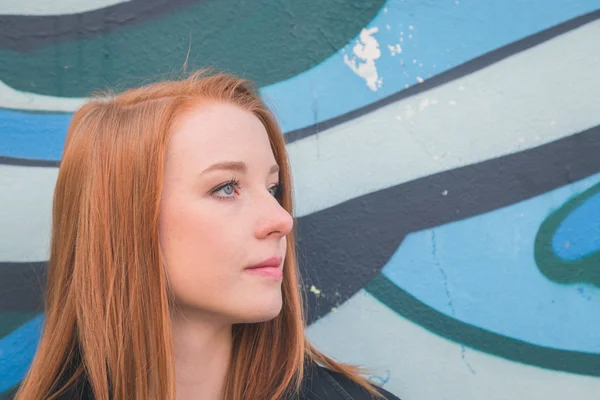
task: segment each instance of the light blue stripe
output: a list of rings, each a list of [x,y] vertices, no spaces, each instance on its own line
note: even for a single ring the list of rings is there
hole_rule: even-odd
[[[72,117],[72,113],[31,113],[23,111],[0,109],[0,156],[6,156],[20,158],[47,160],[60,160],[68,126]]]

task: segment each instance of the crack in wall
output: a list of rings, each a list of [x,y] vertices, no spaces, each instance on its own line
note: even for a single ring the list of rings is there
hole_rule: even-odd
[[[439,260],[437,256],[437,247],[436,234],[434,229],[431,229],[432,253],[434,263],[437,267],[442,277],[444,286],[445,293],[447,300],[447,304],[450,310],[452,317],[456,318],[456,312],[451,295],[448,283],[448,277]],[[463,361],[471,373],[475,376],[476,372],[475,370],[471,365],[466,358],[466,348],[464,344],[460,343],[461,349],[461,357]]]
[[[316,130],[315,135],[316,144],[317,152],[317,159],[320,159],[319,133],[318,120],[318,105],[317,96],[315,88],[311,78],[310,82],[311,84],[312,106],[312,110],[315,129]]]

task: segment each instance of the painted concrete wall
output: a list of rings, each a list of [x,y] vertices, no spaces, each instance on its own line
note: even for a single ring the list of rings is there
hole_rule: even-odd
[[[77,0],[49,1],[23,0],[0,3],[0,391],[8,398],[31,362],[42,321],[41,298],[48,247],[51,199],[66,128],[74,110],[90,92],[108,86],[122,88],[176,72],[188,57],[188,67],[214,65],[256,79],[286,132],[295,180],[301,262],[311,311],[308,333],[317,346],[339,359],[368,366],[384,386],[404,399],[596,399],[600,397],[600,98],[600,4],[598,0],[494,1],[434,0],[311,1]]]

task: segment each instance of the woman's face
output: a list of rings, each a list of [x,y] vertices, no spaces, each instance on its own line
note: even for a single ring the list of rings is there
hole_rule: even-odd
[[[226,323],[242,323],[259,322],[274,318],[280,312],[282,304],[281,290],[283,261],[286,250],[286,236],[293,227],[293,219],[278,201],[278,168],[265,127],[253,114],[230,104],[210,103],[197,106],[178,118],[168,145],[159,226],[160,241],[170,286],[180,309],[189,315],[197,314],[203,318],[210,317]],[[251,269],[247,268],[266,261],[271,264],[273,268]]]

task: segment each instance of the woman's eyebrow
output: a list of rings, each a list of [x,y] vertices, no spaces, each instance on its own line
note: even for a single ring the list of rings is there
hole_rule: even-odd
[[[227,170],[234,171],[238,172],[242,174],[246,173],[247,169],[247,165],[243,162],[235,161],[222,161],[213,164],[204,170],[200,175],[203,175],[209,172],[219,170]],[[279,166],[276,164],[271,167],[269,171],[269,175],[274,174],[279,172]]]

